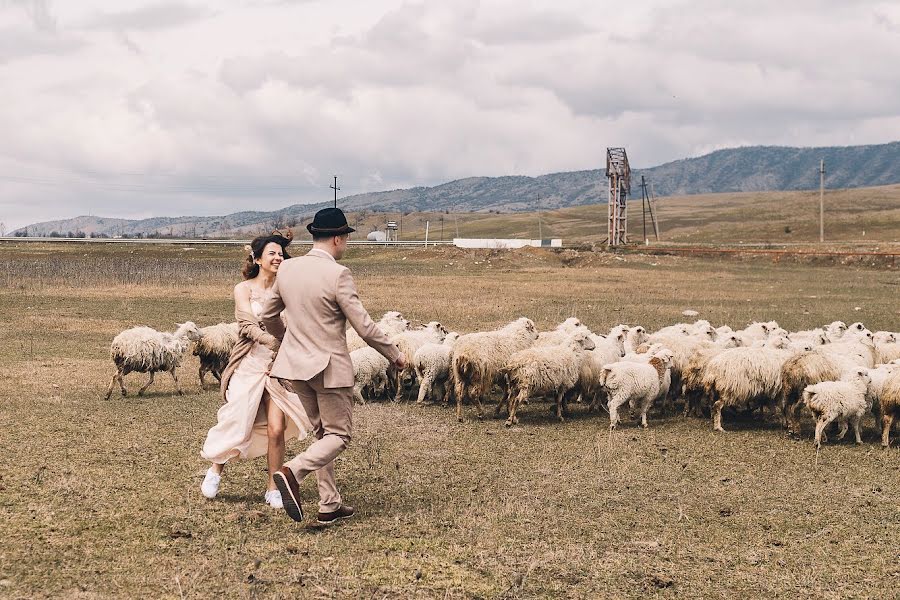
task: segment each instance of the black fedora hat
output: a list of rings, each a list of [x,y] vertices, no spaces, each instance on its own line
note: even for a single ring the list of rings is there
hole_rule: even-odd
[[[337,236],[351,233],[356,230],[349,226],[343,211],[337,208],[325,208],[316,213],[312,222],[306,226],[308,231],[315,236]]]

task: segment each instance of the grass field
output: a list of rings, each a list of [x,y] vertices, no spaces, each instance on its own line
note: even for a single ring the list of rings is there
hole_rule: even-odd
[[[871,418],[862,445],[827,443],[816,462],[811,440],[790,441],[776,424],[727,418],[731,433],[715,435],[707,421],[654,415],[646,432],[629,421],[610,438],[606,419],[576,406],[569,422],[558,424],[540,402],[523,407],[520,426],[506,430],[501,419],[456,421],[448,408],[372,403],[357,408],[355,443],[338,461],[338,485],[359,516],[332,529],[296,524],[264,506],[265,460],[228,466],[219,500],[205,501],[198,489],[205,467],[198,453],[219,404],[217,392],[197,390],[196,362],[189,356],[180,372],[187,396],[174,396],[171,381],[159,376],[147,396],[100,400],[112,372],[108,342],[121,329],[142,323],[165,330],[188,318],[204,325],[231,318],[230,292],[243,254],[237,248],[40,245],[1,244],[0,251],[0,537],[0,598],[154,597],[183,598],[353,597],[794,598],[896,597],[900,571],[900,453],[880,448]],[[507,252],[440,249],[424,251],[354,250],[348,260],[370,313],[396,309],[419,322],[436,319],[459,331],[485,330],[525,314],[547,329],[573,313],[597,331],[625,321],[655,328],[681,320],[681,311],[690,307],[715,324],[774,319],[790,330],[837,320],[865,322],[871,329],[900,329],[897,269],[749,259],[742,260],[541,251]],[[308,511],[316,505],[312,481],[301,486]],[[131,375],[125,381],[133,392],[143,376]]]

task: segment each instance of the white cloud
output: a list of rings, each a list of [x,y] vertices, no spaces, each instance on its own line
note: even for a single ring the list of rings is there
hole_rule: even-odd
[[[320,2],[316,1],[234,0],[228,2],[127,0],[63,2],[0,0],[0,88],[5,92],[0,117],[0,221],[10,226],[86,213],[120,216],[214,214],[328,199],[332,174],[339,174],[343,194],[433,183],[474,175],[534,174],[601,167],[606,146],[625,145],[635,166],[647,166],[732,145],[765,144],[806,145],[876,143],[900,139],[900,85],[894,73],[900,54],[900,13],[892,2],[757,2],[752,5],[710,1],[641,3],[637,5],[581,0],[523,3],[509,0]]]

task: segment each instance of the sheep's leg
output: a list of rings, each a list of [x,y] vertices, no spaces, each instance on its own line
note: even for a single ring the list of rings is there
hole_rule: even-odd
[[[508,384],[506,390],[501,397],[496,406],[495,411],[495,415],[499,416],[505,404],[508,413],[510,413],[512,400],[514,392],[513,386]]]
[[[650,399],[645,399],[641,406],[640,419],[641,417],[641,426],[645,429],[649,427],[648,422],[648,417],[647,417],[650,406],[651,408],[652,400]]]
[[[203,391],[205,390],[205,377],[207,370],[204,366],[201,365],[199,369],[200,390]]]
[[[432,377],[429,375],[425,375],[421,380],[416,403],[418,405],[424,404],[426,400],[430,400],[432,386],[434,382]]]
[[[518,394],[514,397],[511,397],[508,406],[509,415],[505,425],[508,427],[518,423],[518,419],[516,413],[521,400],[527,397],[527,390],[520,390]]]
[[[889,447],[890,439],[890,431],[893,424],[894,419],[894,415],[891,413],[886,413],[882,415],[882,445],[885,449]]]
[[[127,368],[122,370],[118,373],[118,380],[120,387],[122,397],[127,397],[127,391],[124,384],[124,376],[128,374],[131,371]]]
[[[149,375],[149,378],[147,382],[138,392],[137,396],[142,396],[149,387],[154,381],[155,372],[151,371]]]
[[[175,368],[174,368],[169,371],[172,377],[175,384],[176,391],[178,395],[184,395],[184,393],[179,384]]]
[[[861,431],[861,423],[862,415],[858,415],[852,418],[852,424],[854,429],[855,439],[856,444],[862,444]]]
[[[564,416],[563,412],[564,402],[564,391],[558,391],[555,398],[556,410],[557,419],[561,422],[564,422]]]
[[[397,371],[395,377],[396,389],[395,396],[392,402],[399,402],[402,398],[403,392],[402,388],[403,382],[403,374],[405,371],[405,369],[399,371]]]
[[[353,386],[353,391],[354,397],[356,402],[360,404],[365,404],[366,402],[361,392],[361,387],[357,385]]]
[[[458,422],[462,422],[462,403],[464,395],[465,389],[465,384],[457,384],[456,395],[456,410]]]
[[[726,432],[722,426],[722,410],[724,406],[724,401],[720,398],[712,405],[713,419],[713,430],[720,432]]]
[[[834,418],[824,415],[819,417],[816,423],[815,434],[815,445],[818,449],[821,447],[824,429]]]
[[[113,375],[104,400],[109,400],[111,396],[114,387],[117,381],[121,384],[124,397],[126,395],[122,381],[121,376],[121,371],[117,367],[116,373]]]
[[[608,410],[610,418],[610,430],[616,429],[619,422],[618,411],[619,407],[623,405],[627,400],[611,397],[608,401]]]
[[[449,404],[450,398],[453,388],[452,382],[448,379],[444,384],[443,406],[447,407]]]
[[[840,429],[835,439],[838,441],[842,440],[845,436],[848,430],[849,426],[848,420],[844,417],[842,417],[839,422]]]

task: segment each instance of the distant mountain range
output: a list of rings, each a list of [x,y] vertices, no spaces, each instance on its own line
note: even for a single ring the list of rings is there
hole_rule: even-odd
[[[814,189],[818,186],[819,161],[824,158],[826,166],[826,185],[830,188],[851,188],[900,183],[900,142],[879,145],[809,148],[758,146],[719,150],[703,156],[674,161],[650,168],[632,170],[632,196],[639,198],[641,175],[651,182],[657,197],[706,193]],[[466,178],[434,186],[360,194],[339,199],[339,205],[347,212],[416,212],[439,211],[464,212],[509,212],[543,210],[606,202],[605,170],[599,169],[549,174],[537,177],[514,176]],[[246,234],[269,229],[276,225],[299,225],[308,220],[318,210],[332,203],[297,204],[269,212],[256,211],[209,217],[161,217],[133,220],[87,216],[33,224],[16,232],[35,236],[81,232],[88,235],[128,235],[221,236]]]

